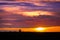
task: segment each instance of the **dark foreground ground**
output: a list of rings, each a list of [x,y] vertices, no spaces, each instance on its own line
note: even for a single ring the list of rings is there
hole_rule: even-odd
[[[47,40],[54,40],[55,38],[56,40],[60,40],[58,38],[60,38],[60,32],[50,32],[48,33],[48,32],[14,32],[14,33],[3,33],[4,34],[0,33],[0,35],[3,35],[3,36],[1,36],[1,38],[0,39],[8,39],[9,40],[10,39],[10,40],[15,40],[15,39],[18,40],[19,39],[19,40],[22,39],[22,40],[24,39],[25,40],[28,39],[28,40],[32,40],[33,38],[34,40],[37,39],[38,40],[38,39],[42,39],[42,40],[44,39],[44,40],[47,39]],[[5,38],[2,38],[5,37]],[[12,38],[12,39],[11,39]],[[57,39],[56,38],[57,38]]]

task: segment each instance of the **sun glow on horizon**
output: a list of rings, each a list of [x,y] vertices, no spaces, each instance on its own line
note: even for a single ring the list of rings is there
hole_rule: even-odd
[[[39,32],[44,32],[46,29],[47,28],[39,27],[34,29],[36,30],[34,31]]]

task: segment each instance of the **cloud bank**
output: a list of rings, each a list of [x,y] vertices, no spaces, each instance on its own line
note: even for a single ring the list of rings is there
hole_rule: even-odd
[[[31,27],[44,26],[60,26],[60,2],[40,2],[38,5],[34,3],[30,2],[12,2],[8,1],[10,2],[0,2],[0,27],[28,27],[26,28]]]

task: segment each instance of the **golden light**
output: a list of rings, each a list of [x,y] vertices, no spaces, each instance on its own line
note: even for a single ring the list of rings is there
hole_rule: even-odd
[[[35,31],[38,32],[43,32],[47,29],[46,28],[40,27],[39,28],[35,28]]]
[[[28,12],[17,12],[17,14],[20,14],[26,16],[34,17],[35,16],[46,15],[51,15],[52,17],[53,13],[52,12],[42,11],[30,11],[32,12],[26,11]]]
[[[25,16],[29,16],[31,17],[35,16],[39,16],[40,15],[39,12],[35,11],[31,12],[27,12],[21,13]]]

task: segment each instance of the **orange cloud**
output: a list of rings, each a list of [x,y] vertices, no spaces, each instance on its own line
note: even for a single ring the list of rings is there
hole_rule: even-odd
[[[40,11],[36,10],[37,11],[26,10],[26,7],[22,6],[15,6],[17,7],[11,6],[7,6],[9,7],[3,7],[2,9],[7,12],[9,12],[9,14],[17,14],[25,16],[30,16],[30,17],[42,15],[54,15],[53,12],[44,11],[38,10]]]
[[[18,12],[25,11],[25,7],[26,8],[28,7],[20,6],[8,6],[6,5],[2,7],[3,10],[7,12]]]
[[[42,15],[53,15],[52,12],[44,11],[40,11],[36,10],[38,11],[34,11],[24,10],[25,9],[21,10],[23,9],[19,7],[5,7],[2,9],[10,13],[11,14],[18,14],[26,16],[30,16],[30,17]]]
[[[3,7],[3,11],[4,10],[8,12],[11,12],[19,10],[19,8],[17,7]]]

